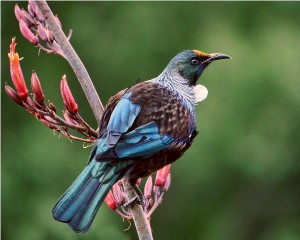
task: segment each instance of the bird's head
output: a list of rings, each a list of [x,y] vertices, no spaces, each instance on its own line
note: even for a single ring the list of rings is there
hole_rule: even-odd
[[[219,53],[213,53],[209,54],[202,52],[198,50],[186,50],[176,55],[170,62],[167,67],[167,71],[176,72],[176,74],[178,74],[186,80],[190,86],[195,85],[198,79],[206,67],[213,61],[221,59],[227,59],[231,58],[231,57],[225,54]]]

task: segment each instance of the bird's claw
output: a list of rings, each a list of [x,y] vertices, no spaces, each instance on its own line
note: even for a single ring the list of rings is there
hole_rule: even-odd
[[[127,209],[131,206],[135,204],[142,204],[140,205],[144,206],[144,197],[142,196],[137,195],[136,197],[135,195],[135,197],[131,199],[122,206]]]

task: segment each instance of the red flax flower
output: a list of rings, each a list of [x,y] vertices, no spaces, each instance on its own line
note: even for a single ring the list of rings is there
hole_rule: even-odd
[[[108,207],[112,209],[112,210],[116,210],[117,206],[116,201],[112,193],[112,191],[109,191],[109,192],[106,197],[105,200],[104,200]]]
[[[16,3],[14,10],[15,14],[15,15],[18,21],[22,18],[22,11]]]
[[[65,107],[73,114],[76,114],[78,111],[78,106],[72,94],[67,82],[66,75],[63,75],[60,86],[61,93]]]
[[[145,199],[149,199],[151,198],[152,188],[153,187],[152,180],[152,176],[151,174],[148,178],[144,187],[144,197]]]
[[[15,51],[16,44],[15,42],[15,38],[12,38],[12,42],[10,46],[10,52],[8,55],[10,62],[10,71],[12,80],[15,87],[17,91],[18,95],[21,99],[25,101],[26,100],[28,96],[28,92],[24,78],[20,65],[18,52],[17,54]]]
[[[43,104],[44,100],[44,93],[43,93],[41,85],[37,75],[36,72],[33,71],[32,73],[31,82],[31,86],[33,91],[34,97],[37,102],[41,104]]]
[[[37,43],[39,42],[37,37],[31,32],[29,28],[23,20],[24,19],[20,19],[19,21],[19,25],[20,31],[25,38],[30,42],[35,45],[39,44]]]
[[[69,139],[85,142],[92,143],[97,140],[98,133],[93,129],[82,119],[78,113],[78,108],[76,103],[67,84],[65,75],[63,77],[61,88],[63,97],[66,108],[63,113],[64,113],[65,119],[64,119],[56,114],[56,108],[52,102],[48,101],[48,106],[44,104],[45,97],[39,80],[36,72],[33,72],[31,78],[31,85],[33,94],[29,96],[28,91],[20,64],[20,59],[18,53],[16,53],[16,42],[14,37],[10,45],[10,50],[8,54],[9,59],[11,76],[14,88],[5,83],[5,90],[7,94],[14,102],[23,107],[30,113],[35,116],[38,120],[48,127],[56,131],[61,135]],[[30,15],[16,5],[15,12],[20,24],[26,27],[23,30],[27,31],[28,36],[33,33],[29,32],[35,27],[30,25],[30,31],[27,24],[32,24],[29,18],[38,16],[37,15],[35,3],[31,1],[30,8]],[[72,135],[69,131],[70,128],[82,134],[84,138]],[[46,31],[44,36],[50,39],[52,35],[48,34],[48,36]],[[36,18],[34,18],[33,24],[36,22]],[[23,20],[28,18],[28,21]]]
[[[5,84],[5,90],[8,95],[13,101],[22,106],[23,105],[22,102],[21,98],[18,96],[17,92],[6,83]]]
[[[169,164],[157,171],[157,174],[155,180],[155,185],[161,187],[163,187],[165,184],[167,180],[171,165],[172,164]]]

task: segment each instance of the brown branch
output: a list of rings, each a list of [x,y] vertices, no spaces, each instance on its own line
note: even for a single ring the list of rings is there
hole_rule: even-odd
[[[129,207],[132,213],[136,229],[140,240],[151,240],[153,239],[149,221],[146,217],[145,213],[144,213],[142,205],[138,204],[135,204]],[[127,199],[128,200],[132,199],[136,197],[136,192],[126,179],[123,179],[123,183],[124,189]]]
[[[57,42],[60,46],[67,60],[70,64],[74,71],[83,89],[94,114],[97,121],[99,123],[104,109],[100,99],[86,70],[83,64],[70,43],[63,32],[61,28],[57,23],[51,10],[45,0],[40,1],[35,1],[37,5],[41,11],[51,30]],[[145,214],[141,205],[137,204],[131,206],[131,211],[139,238],[145,240],[149,240],[153,239],[149,221],[146,218]],[[123,182],[126,195],[130,199],[134,198],[136,194],[132,186],[127,182]]]
[[[91,107],[96,119],[99,125],[101,117],[103,113],[103,106],[94,86],[89,75],[82,62],[75,51],[70,43],[59,25],[55,20],[54,16],[51,10],[45,0],[40,1],[35,1],[38,7],[41,11],[53,34],[57,42],[61,48],[67,60],[73,69],[78,79]]]
[[[76,115],[82,125],[76,125],[69,122],[65,120],[59,116],[45,105],[40,105],[39,103],[35,102],[39,107],[34,106],[31,101],[30,102],[28,97],[25,102],[28,106],[31,109],[27,109],[28,111],[38,113],[42,115],[43,116],[48,116],[52,118],[53,122],[51,122],[48,118],[47,120],[49,123],[73,129],[79,132],[83,135],[87,137],[90,136],[94,138],[95,139],[97,139],[98,135],[98,133],[87,124],[81,117],[78,113]],[[72,138],[80,141],[84,140],[85,141],[84,139],[76,137]],[[86,139],[87,141],[85,142],[95,142],[95,140],[91,141],[91,140]]]
[[[49,112],[46,112],[36,108],[34,108],[34,111],[43,115],[46,116],[52,117],[53,119],[57,121],[55,124],[68,127],[69,128],[73,129],[83,134],[86,132],[90,135],[96,138],[97,138],[98,135],[96,131],[90,128],[79,126],[72,124],[66,121],[57,115]]]

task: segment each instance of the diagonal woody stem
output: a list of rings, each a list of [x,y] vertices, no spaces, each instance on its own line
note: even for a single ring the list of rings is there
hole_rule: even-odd
[[[57,23],[51,10],[45,0],[40,1],[35,1],[38,7],[41,11],[51,30],[57,42],[60,46],[67,60],[73,69],[78,79],[91,107],[96,119],[99,124],[103,111],[103,105],[98,95],[90,77],[85,67],[70,43],[61,28]]]
[[[133,204],[135,205],[130,206],[131,213],[132,213],[135,226],[140,240],[153,240],[149,219],[144,213],[142,205],[138,204]],[[126,179],[123,179],[122,183],[124,187],[125,194],[128,200],[130,200],[136,197],[136,193],[134,189]],[[141,213],[142,214],[137,214],[137,213]]]
[[[53,14],[51,10],[45,0],[35,1],[38,7],[41,11],[50,28],[53,35],[54,35],[55,39],[60,46],[67,60],[73,69],[83,89],[94,114],[97,121],[99,123],[104,109],[100,99],[88,74],[82,62],[66,37],[60,26],[56,22]],[[138,235],[140,240],[153,240],[150,224],[146,217],[142,207],[138,204],[134,204],[136,205],[131,206],[131,211]],[[136,194],[132,186],[128,182],[124,181],[123,182],[124,187],[127,197],[132,198],[136,196]]]

